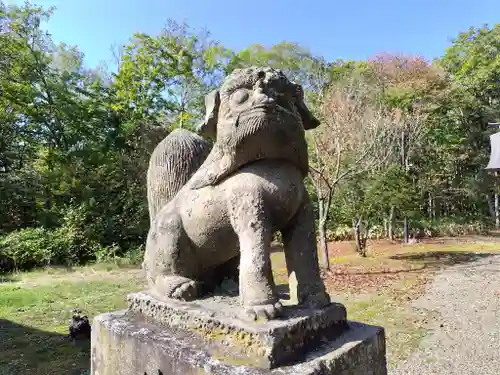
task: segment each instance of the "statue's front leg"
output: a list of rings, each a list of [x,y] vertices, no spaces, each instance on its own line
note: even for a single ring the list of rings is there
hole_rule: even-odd
[[[275,291],[274,281],[269,275],[271,274],[270,251],[270,246],[272,238],[272,230],[263,206],[263,202],[260,197],[244,195],[236,195],[231,199],[230,208],[231,222],[235,231],[239,238],[240,252],[239,289],[241,303],[249,316],[254,319],[273,319],[281,313],[281,305]]]
[[[286,262],[289,275],[293,272],[296,278],[296,285],[290,285],[290,295],[296,295],[298,303],[313,308],[320,308],[329,304],[330,300],[329,296],[326,292],[324,284],[320,276],[315,229],[314,212],[308,196],[306,192],[304,201],[293,219],[282,232]]]

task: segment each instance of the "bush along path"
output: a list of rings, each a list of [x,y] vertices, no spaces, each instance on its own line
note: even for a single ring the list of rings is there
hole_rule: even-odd
[[[430,333],[421,343],[420,349],[392,371],[390,375],[433,375],[437,374],[458,375],[500,375],[500,358],[499,354],[500,340],[500,256],[494,255],[471,263],[453,266],[439,273],[429,286],[426,294],[414,302],[414,308],[432,311],[436,317],[429,322]]]

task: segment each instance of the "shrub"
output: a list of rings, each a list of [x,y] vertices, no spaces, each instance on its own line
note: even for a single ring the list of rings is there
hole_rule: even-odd
[[[100,248],[99,244],[93,237],[88,224],[88,219],[85,211],[85,207],[82,205],[75,208],[71,207],[66,210],[60,227],[56,229],[52,232],[53,236],[52,255],[53,253],[53,263],[70,265],[75,264],[84,263],[95,258],[96,253]]]
[[[423,237],[434,237],[445,236],[452,237],[476,234],[486,234],[492,226],[480,221],[459,222],[449,219],[447,220],[432,221],[422,220],[411,220],[409,226],[410,236]],[[352,227],[348,225],[342,224],[335,227],[327,229],[327,237],[328,241],[349,241],[354,239]],[[384,238],[385,233],[382,225],[375,223],[371,223],[368,238],[372,240]],[[400,221],[394,224],[393,231],[395,238],[403,238],[403,225]]]
[[[480,221],[459,222],[450,220],[441,220],[433,222],[425,221],[420,222],[419,228],[424,232],[426,236],[432,237],[441,236],[447,236],[451,237],[464,235],[477,234],[483,234],[487,233],[491,226],[484,222]]]
[[[114,244],[113,245],[101,248],[95,252],[95,256],[96,255],[95,259],[97,263],[112,263],[120,266],[137,265],[141,265],[143,260],[144,254],[144,246],[139,246],[135,248],[130,249],[124,253],[123,253],[118,245]]]
[[[49,231],[41,228],[28,228],[12,232],[5,236],[0,241],[0,269],[4,271],[9,271],[15,269],[19,270],[32,268],[38,266],[45,266],[50,264],[52,256],[50,245],[51,236]]]
[[[73,265],[83,263],[93,258],[95,252],[98,247],[93,243],[85,239],[81,233],[72,226],[64,225],[54,230],[50,230],[42,228],[27,228],[12,232],[0,239],[0,271],[25,270],[36,267],[44,267],[50,265]]]

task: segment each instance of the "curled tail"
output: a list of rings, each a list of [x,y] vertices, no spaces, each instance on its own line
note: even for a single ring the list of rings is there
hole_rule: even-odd
[[[170,201],[203,163],[210,151],[210,144],[195,133],[182,129],[175,129],[157,145],[151,156],[147,173],[147,194],[150,219],[152,223],[158,212],[164,205]]]

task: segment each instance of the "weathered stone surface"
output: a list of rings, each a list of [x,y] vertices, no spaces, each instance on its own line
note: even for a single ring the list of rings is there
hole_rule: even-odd
[[[187,330],[199,335],[213,346],[231,352],[231,356],[238,358],[239,362],[257,367],[272,368],[295,361],[317,344],[337,338],[347,328],[345,307],[341,304],[333,303],[322,309],[309,309],[298,306],[283,307],[283,319],[258,322],[251,321],[240,311],[237,297],[219,296],[209,297],[192,302],[185,302],[174,300],[159,301],[147,293],[136,293],[128,295],[129,310],[154,322],[168,327]]]
[[[216,140],[208,153],[209,144],[196,134],[185,130],[174,131],[161,142],[153,153],[149,167],[147,184],[151,226],[148,234],[143,265],[150,286],[160,299],[173,298],[192,301],[202,295],[204,282],[211,279],[217,267],[239,256],[239,285],[240,299],[246,313],[254,319],[274,319],[282,313],[272,276],[269,253],[273,233],[279,231],[282,235],[288,271],[297,281],[291,293],[303,304],[315,309],[328,305],[330,301],[319,272],[314,222],[314,212],[303,180],[309,170],[305,130],[316,128],[320,124],[304,104],[304,94],[301,86],[289,81],[281,71],[263,67],[234,70],[225,80],[221,87],[207,96],[205,121],[199,126],[199,132]]]
[[[385,340],[383,328],[350,322],[348,331],[335,340],[324,344],[307,355],[301,363],[269,370],[242,365],[236,361],[231,363],[227,353],[215,350],[204,343],[196,334],[152,324],[125,311],[100,315],[94,319],[91,355],[91,375],[198,375],[202,374],[225,375],[386,375]]]

